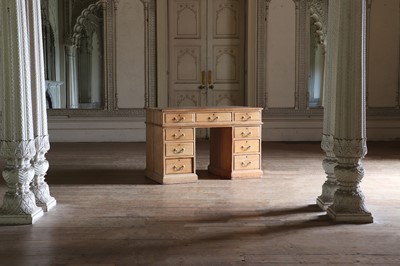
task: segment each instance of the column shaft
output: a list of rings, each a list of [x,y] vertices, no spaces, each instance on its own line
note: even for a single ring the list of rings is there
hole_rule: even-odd
[[[335,5],[339,12],[339,24],[338,31],[335,33],[339,39],[337,52],[338,56],[338,60],[336,70],[337,74],[336,81],[335,130],[333,151],[338,161],[337,166],[333,169],[338,183],[338,188],[335,193],[333,203],[327,210],[329,216],[334,220],[339,222],[362,223],[368,223],[373,221],[371,213],[367,211],[364,202],[364,197],[359,185],[364,175],[364,169],[360,160],[367,154],[366,137],[365,90],[366,26],[366,0],[337,0],[330,1],[330,5]]]
[[[34,170],[31,164],[31,161],[35,154],[35,145],[33,133],[33,129],[31,95],[31,83],[29,37],[29,33],[28,29],[26,0],[5,0],[0,2],[0,24],[2,35],[1,41],[2,53],[2,76],[1,87],[2,97],[2,129],[0,141],[0,155],[6,160],[6,165],[3,171],[3,177],[6,182],[8,190],[5,194],[2,206],[0,210],[0,224],[32,224],[43,215],[43,210],[36,205],[34,194],[30,191],[30,183],[34,176]]]
[[[72,45],[68,45],[65,47],[66,55],[66,61],[67,67],[66,65],[67,75],[66,85],[67,87],[67,108],[76,109],[74,108],[79,108],[79,96],[78,87],[77,64],[77,60],[76,56],[77,50],[76,46]]]
[[[56,201],[50,194],[48,184],[46,183],[44,178],[49,167],[49,164],[45,157],[45,155],[50,148],[47,122],[46,99],[45,92],[46,88],[44,74],[44,63],[43,52],[42,33],[40,0],[27,0],[29,24],[30,40],[31,75],[32,101],[33,124],[36,153],[33,159],[33,166],[35,171],[35,175],[31,184],[31,189],[35,196],[37,205],[43,208],[46,212],[56,205]]]
[[[328,18],[327,41],[326,45],[327,47],[324,71],[324,109],[323,132],[321,146],[326,155],[326,156],[322,164],[327,176],[327,179],[322,187],[322,194],[317,199],[317,203],[321,209],[326,210],[333,202],[333,197],[337,187],[337,182],[334,173],[334,168],[337,164],[337,160],[333,152],[335,127],[336,79],[337,77],[336,72],[338,48],[338,23],[339,21],[337,5],[329,4],[328,11]]]

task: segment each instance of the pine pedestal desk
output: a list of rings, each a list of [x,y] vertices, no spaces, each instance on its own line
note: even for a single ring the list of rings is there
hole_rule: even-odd
[[[145,176],[161,184],[171,184],[197,182],[198,178],[196,171],[196,128],[210,128],[210,163],[207,170],[215,175],[230,179],[237,179],[260,178],[263,174],[261,167],[261,127],[262,123],[261,108],[241,107],[197,107],[193,108],[167,108],[163,109],[151,108],[146,109],[146,169]]]

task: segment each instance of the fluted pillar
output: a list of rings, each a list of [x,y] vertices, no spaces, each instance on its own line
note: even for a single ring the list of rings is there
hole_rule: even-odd
[[[67,100],[67,108],[73,109],[78,108],[79,108],[79,94],[78,90],[77,61],[77,48],[74,44],[69,44],[65,46],[66,56],[66,74],[67,74],[66,78]]]
[[[324,109],[323,132],[321,146],[326,155],[322,163],[327,179],[322,187],[322,194],[317,199],[317,204],[322,210],[326,210],[333,202],[334,193],[337,188],[337,183],[333,168],[337,165],[337,160],[333,151],[334,142],[335,124],[336,82],[337,77],[336,72],[338,49],[338,37],[337,35],[338,31],[339,13],[338,15],[337,5],[329,4],[328,11],[328,21],[326,45],[327,46],[326,53],[326,57],[324,71],[324,96],[323,100]]]
[[[50,194],[49,187],[45,180],[45,176],[49,167],[49,164],[45,157],[45,155],[50,148],[47,119],[46,102],[45,92],[46,88],[44,74],[44,61],[43,52],[40,0],[27,0],[28,11],[30,38],[31,77],[32,99],[33,129],[35,143],[36,153],[32,161],[35,173],[33,180],[31,184],[31,189],[35,196],[37,205],[43,208],[44,211],[48,211],[56,205],[56,200]]]
[[[338,26],[338,31],[335,33],[338,39],[338,58],[336,70],[337,74],[336,85],[335,130],[333,152],[337,159],[337,165],[334,169],[334,173],[337,179],[338,187],[334,195],[334,200],[332,205],[328,207],[327,212],[330,217],[337,222],[360,223],[369,223],[373,221],[371,213],[367,211],[364,202],[364,196],[359,185],[364,175],[364,169],[361,161],[367,153],[366,138],[365,82],[366,78],[365,73],[366,45],[366,0],[335,0],[328,3],[338,10],[339,19]]]
[[[35,154],[35,144],[32,125],[31,82],[29,36],[27,18],[26,0],[1,0],[0,5],[0,24],[2,35],[1,40],[2,78],[1,82],[2,102],[2,128],[0,142],[0,154],[7,162],[2,174],[8,189],[4,196],[2,206],[0,210],[0,224],[32,224],[43,215],[43,210],[36,205],[35,197],[30,188],[30,184],[34,176],[34,171],[31,162]]]

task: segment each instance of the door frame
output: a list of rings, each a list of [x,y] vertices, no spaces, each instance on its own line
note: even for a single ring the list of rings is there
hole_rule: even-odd
[[[168,0],[156,0],[157,28],[157,91],[158,107],[167,107],[168,105],[169,79],[168,81],[169,69],[168,26]],[[257,65],[257,1],[245,1],[246,3],[245,47],[245,88],[245,105],[250,106],[256,106],[256,97]]]

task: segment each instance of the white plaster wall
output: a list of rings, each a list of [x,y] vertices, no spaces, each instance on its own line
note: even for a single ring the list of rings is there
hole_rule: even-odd
[[[144,40],[144,8],[141,0],[119,0],[116,18],[116,68],[117,74],[116,78],[117,82],[117,99],[119,108],[144,108],[145,79],[144,58],[145,53]]]
[[[397,103],[396,97],[398,97],[399,83],[399,53],[400,45],[399,40],[400,28],[399,21],[400,17],[399,6],[399,0],[373,0],[371,5],[369,25],[368,60],[368,80],[367,84],[368,96],[368,107],[395,107]]]
[[[143,6],[140,0],[119,0],[117,12],[117,23],[116,27],[118,100],[120,108],[140,108],[144,106],[144,27]],[[92,142],[113,141],[117,142],[132,141],[145,141],[145,127],[144,118],[110,117],[101,117],[97,118],[89,117],[49,117],[49,132],[51,142]],[[280,38],[279,42],[267,44],[272,46],[278,54],[273,53],[269,49],[268,69],[279,67],[283,70],[277,72],[281,78],[272,77],[276,85],[280,82],[289,89],[284,92],[277,90],[272,95],[270,90],[268,95],[276,98],[278,103],[275,107],[293,107],[294,100],[295,52],[295,8],[292,0],[272,0],[269,12],[274,23],[268,29],[274,38]],[[321,141],[322,117],[278,117],[272,118],[264,117],[263,140],[268,141]],[[399,27],[392,27],[399,20],[398,7],[399,0],[373,0],[372,8],[383,9],[385,3],[389,3],[394,6],[386,11],[375,11],[375,19],[371,21],[372,25],[383,39],[375,41],[382,50],[391,49],[395,54],[385,51],[386,60],[396,59],[398,64],[398,54],[394,51],[395,47],[399,48],[399,44],[388,44],[390,40],[395,39],[398,43]],[[368,140],[399,140],[400,134],[400,120],[395,117],[382,116],[380,117],[368,117],[367,124],[367,134]],[[398,88],[392,84],[392,90],[382,90],[383,86],[375,86],[377,97],[383,97],[381,105],[392,105],[393,91]],[[388,71],[390,79],[394,80],[396,75],[392,64],[381,64],[382,73]],[[285,64],[293,67],[288,70],[274,63],[279,63],[280,58]],[[369,84],[381,76],[370,76]],[[388,25],[390,32],[385,32]],[[382,81],[374,81],[379,85]],[[275,72],[268,72],[269,76]],[[371,93],[368,97],[371,101]],[[270,35],[269,40],[273,41]],[[254,45],[248,48],[253,49]],[[372,89],[369,86],[370,94]]]
[[[296,24],[295,5],[293,0],[272,0],[269,5],[267,28],[267,39],[266,72],[267,104],[268,108],[294,108],[295,104],[295,72],[296,60],[295,55],[296,45],[295,41],[296,31]]]

